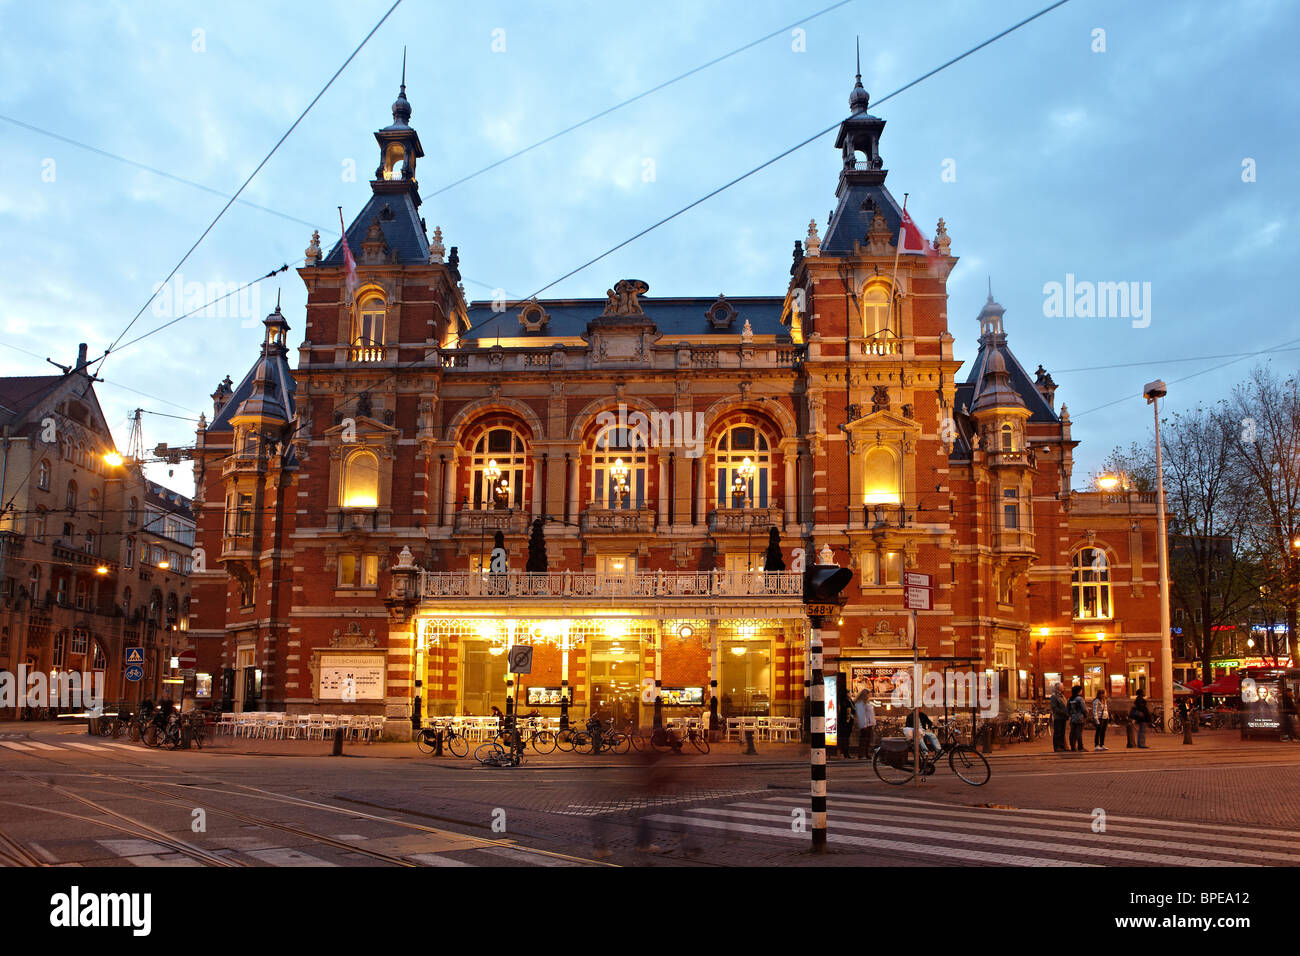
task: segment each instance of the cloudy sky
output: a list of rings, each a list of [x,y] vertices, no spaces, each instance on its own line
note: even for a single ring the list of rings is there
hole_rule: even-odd
[[[525,296],[671,212],[844,117],[853,77],[853,36],[861,35],[863,80],[887,126],[881,145],[890,187],[928,232],[944,216],[958,264],[949,281],[949,319],[959,358],[971,359],[989,276],[1013,347],[1025,368],[1048,367],[1077,424],[1076,488],[1114,445],[1145,438],[1151,421],[1140,387],[1157,376],[1170,381],[1170,410],[1221,398],[1257,359],[1232,356],[1266,349],[1279,369],[1294,368],[1300,337],[1282,239],[1298,213],[1293,171],[1300,148],[1293,43],[1300,30],[1300,5],[1284,0],[1074,0],[878,107],[879,98],[1047,5],[1048,0],[933,0],[923,7],[852,0],[789,30],[836,0],[545,4],[404,0],[248,187],[235,204],[180,269],[182,283],[239,283],[301,260],[314,225],[328,247],[337,237],[336,205],[355,216],[378,158],[372,131],[388,123],[407,45],[407,90],[426,155],[418,165],[426,219],[458,247],[470,296]],[[67,364],[83,340],[95,356],[110,345],[222,206],[392,3],[324,0],[311,4],[0,1],[0,374],[44,374],[46,355]],[[793,241],[832,208],[839,161],[832,132],[545,293],[599,297],[618,277],[642,277],[658,295],[783,294]],[[293,270],[203,316],[187,319],[106,359],[99,394],[120,445],[131,407],[196,418],[222,375],[238,379],[255,360],[264,316],[280,290],[298,344],[306,293]],[[1046,284],[1137,282],[1142,310],[1126,316],[1053,315]],[[498,159],[649,88],[780,29],[780,34],[456,187],[437,191]],[[194,425],[159,415],[145,417],[145,444],[192,442]],[[138,319],[123,343],[183,312],[167,295]],[[51,133],[208,188],[208,192],[72,144]],[[188,494],[188,468],[154,475]]]

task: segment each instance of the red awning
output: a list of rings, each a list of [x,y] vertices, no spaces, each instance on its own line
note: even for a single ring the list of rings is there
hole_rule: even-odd
[[[1216,695],[1234,696],[1240,693],[1240,676],[1235,674],[1229,674],[1221,677],[1213,683],[1202,688],[1202,693]]]
[[[1186,687],[1195,692],[1201,692],[1203,685],[1201,679],[1195,679],[1184,682]]]

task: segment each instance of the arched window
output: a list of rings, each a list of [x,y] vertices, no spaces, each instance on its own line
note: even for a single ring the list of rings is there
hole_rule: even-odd
[[[1001,426],[1001,451],[1008,452],[1014,451],[1013,428],[1011,424],[1007,423]]]
[[[901,504],[899,469],[899,463],[892,451],[884,447],[875,447],[866,453],[864,464],[864,504]]]
[[[77,504],[77,497],[78,491],[76,482],[73,480],[69,480],[67,487],[66,501],[65,503],[66,509],[70,511],[75,511]]]
[[[644,437],[633,428],[610,425],[599,431],[593,446],[592,467],[592,502],[596,507],[619,509],[640,509],[645,507],[648,458]]]
[[[771,485],[771,458],[769,442],[765,435],[753,425],[736,424],[722,432],[715,447],[715,474],[717,485],[717,507],[722,508],[768,508]]]
[[[58,668],[65,666],[67,647],[67,631],[62,631],[54,637],[52,649],[52,666]]]
[[[37,513],[34,517],[33,522],[33,540],[39,542],[44,540],[46,531],[47,517],[46,512],[42,509],[38,509]]]
[[[98,490],[92,488],[88,494],[89,503],[88,508],[92,515],[100,511],[100,496]]]
[[[39,464],[37,486],[39,490],[49,491],[50,483],[51,469],[48,460],[43,459]]]
[[[1113,615],[1109,567],[1105,551],[1094,548],[1082,548],[1074,555],[1072,583],[1073,615],[1075,619],[1111,619]]]
[[[106,656],[102,646],[98,640],[93,642],[92,666],[92,671],[105,671],[107,666]]]
[[[880,335],[897,335],[891,313],[890,290],[888,285],[882,282],[875,282],[868,286],[862,297],[863,336],[868,338]]]
[[[156,624],[161,624],[162,606],[162,597],[161,592],[155,589],[151,595],[148,613],[148,619]]]
[[[382,348],[384,341],[385,300],[377,295],[368,295],[359,303],[352,344],[354,348],[369,349]]]
[[[379,462],[375,454],[366,450],[355,451],[346,461],[344,468],[342,504],[347,508],[376,508],[378,500]]]
[[[509,427],[491,428],[475,442],[471,463],[473,507],[477,509],[523,508],[527,467],[526,444],[522,436]]]
[[[169,626],[177,623],[179,616],[179,604],[178,599],[175,593],[169,593],[166,603],[166,622]]]
[[[126,545],[124,551],[124,567],[130,569],[134,567],[135,541],[133,537],[126,538]]]

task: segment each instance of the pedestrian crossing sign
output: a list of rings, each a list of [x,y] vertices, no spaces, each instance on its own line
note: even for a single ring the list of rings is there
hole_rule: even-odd
[[[127,647],[125,650],[125,663],[128,665],[144,663],[143,651],[143,647]]]

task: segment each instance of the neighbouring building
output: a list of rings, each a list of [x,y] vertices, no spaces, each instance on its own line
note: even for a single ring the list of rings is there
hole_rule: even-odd
[[[103,672],[108,703],[163,696],[171,650],[180,646],[187,621],[189,594],[187,572],[193,546],[194,523],[188,500],[147,480],[137,463],[108,464],[105,457],[116,447],[96,397],[83,343],[76,364],[61,375],[0,377],[0,633],[0,667],[11,672]],[[124,651],[130,647],[142,648],[142,680],[126,681]]]
[[[236,387],[228,376],[213,393],[213,416],[196,433],[197,538],[207,564],[195,570],[193,631],[202,669],[220,675],[213,698],[230,708],[384,714],[394,735],[428,714],[477,713],[506,704],[508,645],[533,645],[532,673],[520,676],[519,704],[554,714],[566,695],[576,716],[591,711],[648,722],[656,694],[671,708],[718,704],[722,714],[800,715],[805,699],[807,632],[798,566],[826,548],[854,573],[840,621],[826,634],[826,668],[856,685],[886,677],[911,651],[902,575],[915,571],[933,576],[934,609],[918,613],[917,636],[924,655],[999,674],[1009,705],[1037,698],[1055,677],[1124,695],[1160,691],[1154,503],[1145,496],[1071,491],[1073,449],[1069,416],[1042,366],[1031,379],[1012,352],[1001,306],[966,302],[950,322],[946,281],[957,262],[943,219],[926,243],[887,188],[879,144],[885,122],[871,114],[859,77],[836,143],[842,159],[830,222],[810,224],[773,296],[654,296],[644,280],[616,281],[605,298],[532,300],[501,309],[465,299],[457,249],[425,226],[415,167],[423,153],[403,88],[378,139],[379,164],[367,203],[345,233],[357,275],[351,283],[342,243],[325,252],[314,235],[300,275],[309,293],[295,365],[290,360],[289,323],[278,309],[266,319],[261,355]],[[963,377],[954,337],[978,334],[979,353]]]

